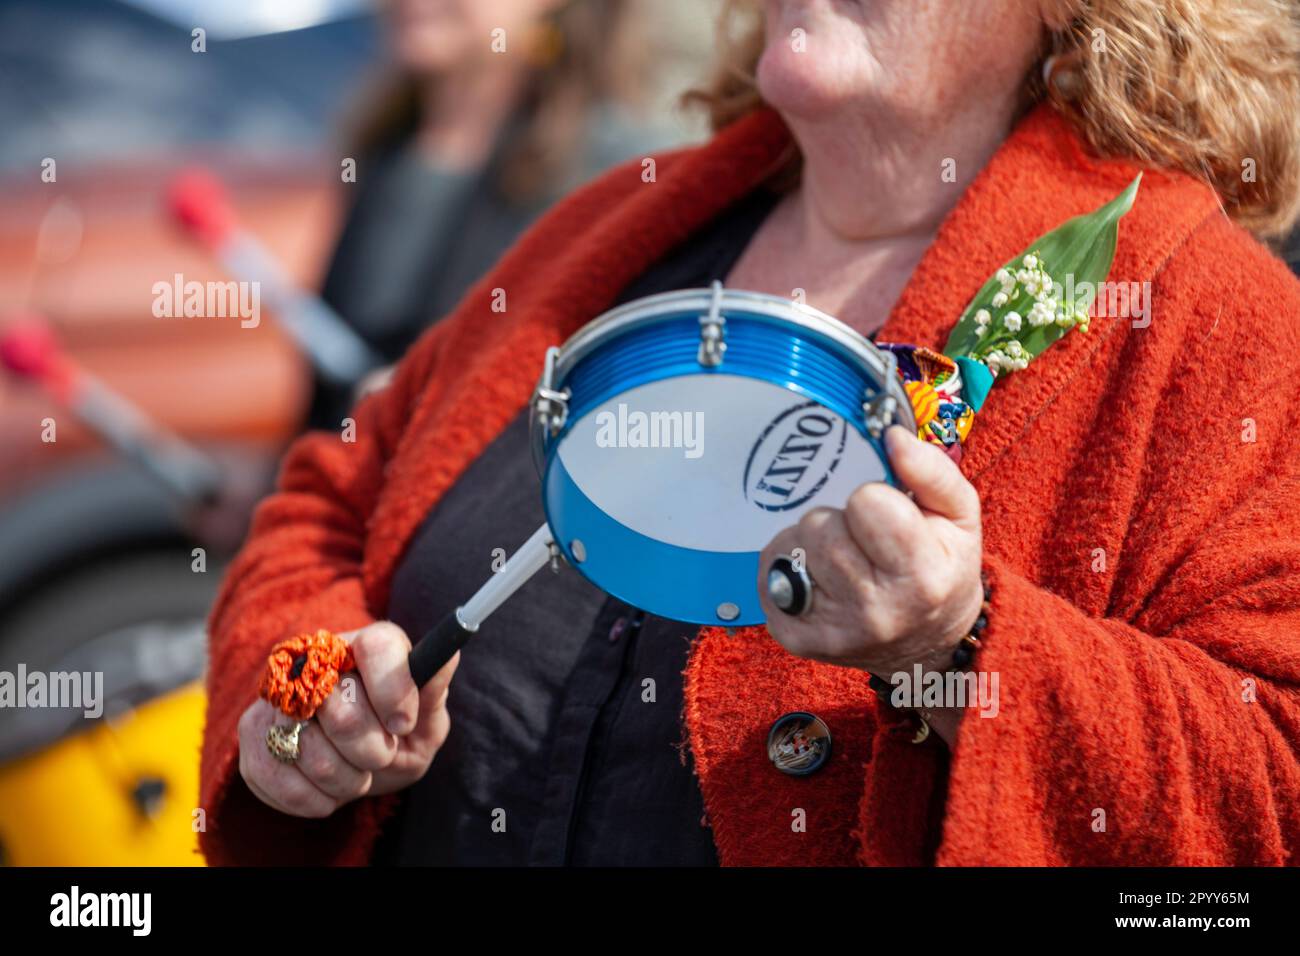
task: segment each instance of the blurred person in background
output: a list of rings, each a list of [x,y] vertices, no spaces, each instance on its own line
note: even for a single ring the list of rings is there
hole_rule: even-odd
[[[387,0],[382,4],[392,45],[392,69],[351,111],[349,154],[357,159],[357,191],[324,280],[323,297],[389,362],[396,361],[426,326],[451,310],[469,286],[488,270],[522,230],[557,198],[616,162],[666,146],[674,137],[642,118],[647,61],[640,4],[634,0]],[[350,402],[350,393],[322,385],[311,420],[318,427],[336,427]]]

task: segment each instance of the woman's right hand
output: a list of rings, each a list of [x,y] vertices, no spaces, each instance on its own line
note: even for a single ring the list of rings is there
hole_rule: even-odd
[[[254,795],[274,809],[294,816],[320,818],[328,816],[344,804],[362,797],[391,793],[411,785],[422,777],[449,733],[450,719],[446,705],[450,682],[460,657],[457,653],[422,690],[411,679],[407,659],[412,645],[403,630],[392,622],[378,622],[360,630],[338,635],[350,643],[358,673],[346,674],[299,736],[300,757],[293,763],[281,763],[268,752],[265,735],[272,724],[290,721],[260,697],[242,714],[238,727],[241,775]]]

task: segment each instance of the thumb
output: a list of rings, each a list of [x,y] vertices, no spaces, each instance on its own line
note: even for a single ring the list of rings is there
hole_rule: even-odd
[[[900,483],[910,492],[919,507],[948,519],[965,530],[978,532],[980,523],[980,505],[977,492],[961,473],[957,465],[939,446],[921,440],[902,426],[894,425],[886,431],[885,442],[891,465]]]
[[[441,669],[420,689],[419,698],[420,713],[419,718],[421,722],[428,720],[437,710],[444,706],[451,682],[460,660],[460,653],[458,650]]]

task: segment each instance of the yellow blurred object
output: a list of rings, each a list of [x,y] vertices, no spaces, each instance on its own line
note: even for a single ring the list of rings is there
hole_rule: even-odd
[[[23,866],[203,866],[198,849],[195,815],[198,801],[198,764],[204,714],[204,691],[197,681],[149,702],[120,717],[100,722],[90,729],[0,768],[0,842],[6,864]]]

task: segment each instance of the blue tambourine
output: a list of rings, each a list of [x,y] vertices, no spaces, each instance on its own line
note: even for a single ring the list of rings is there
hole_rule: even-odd
[[[843,507],[854,490],[869,481],[894,482],[882,444],[884,429],[895,423],[917,430],[893,353],[878,349],[848,326],[809,307],[763,294],[725,290],[716,282],[712,289],[678,291],[642,298],[605,313],[579,330],[561,347],[549,349],[531,407],[532,449],[541,479],[546,521],[475,595],[427,632],[409,655],[411,672],[421,686],[476,632],[482,621],[541,568],[562,558],[603,591],[646,612],[693,624],[747,625],[765,622],[758,595],[760,551],[775,535],[815,507]]]
[[[655,615],[696,624],[749,625],[766,620],[758,598],[758,554],[772,538],[814,507],[843,507],[852,491],[867,481],[894,482],[882,444],[883,430],[896,421],[915,431],[910,403],[895,370],[895,358],[831,316],[783,298],[723,289],[719,282],[711,289],[674,292],[639,299],[601,315],[549,353],[532,408],[534,457],[541,477],[544,508],[554,544],[572,566],[606,593]]]

